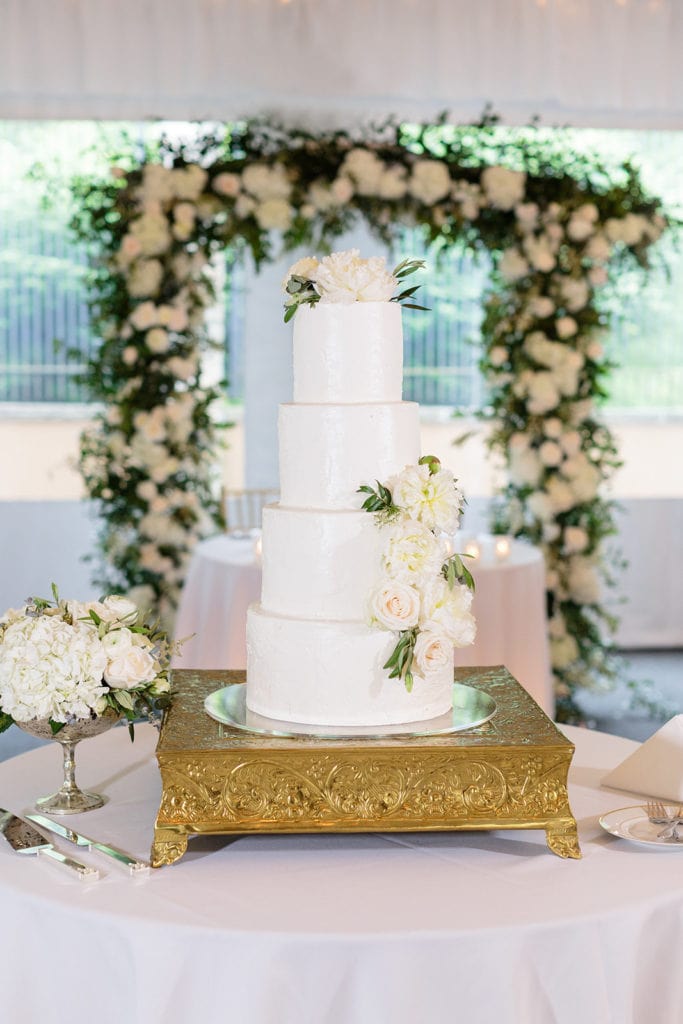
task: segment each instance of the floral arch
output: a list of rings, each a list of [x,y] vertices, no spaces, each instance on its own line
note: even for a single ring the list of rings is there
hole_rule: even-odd
[[[88,493],[99,504],[102,520],[100,543],[106,567],[101,583],[134,592],[139,603],[156,605],[164,618],[171,616],[193,545],[221,521],[213,480],[217,432],[210,410],[221,390],[200,383],[200,353],[209,344],[203,314],[213,295],[208,263],[215,252],[237,244],[250,250],[257,266],[271,259],[275,248],[323,250],[361,217],[380,240],[390,242],[398,224],[421,225],[434,250],[459,243],[491,252],[495,266],[485,302],[482,366],[488,380],[491,447],[505,457],[509,479],[500,504],[504,528],[541,546],[546,557],[550,639],[559,718],[572,719],[576,687],[604,685],[613,675],[613,648],[605,638],[614,624],[601,603],[601,583],[610,577],[602,543],[614,530],[612,508],[602,489],[619,460],[614,440],[595,410],[610,368],[600,338],[606,324],[597,298],[613,267],[631,261],[646,267],[649,248],[667,226],[659,201],[647,195],[629,163],[608,172],[597,158],[581,156],[531,128],[511,144],[486,120],[480,127],[386,125],[364,137],[339,132],[314,134],[251,121],[178,147],[165,140],[142,160],[128,155],[117,160],[107,181],[77,180],[75,230],[92,250],[92,310],[102,343],[85,374],[92,396],[104,405],[92,430],[83,437],[81,465]]]

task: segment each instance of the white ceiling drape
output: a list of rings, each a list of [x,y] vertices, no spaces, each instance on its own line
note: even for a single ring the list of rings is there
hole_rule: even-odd
[[[0,0],[0,118],[112,118],[223,119],[271,111],[316,123],[345,122],[396,113],[404,117],[430,117],[445,109],[457,120],[475,119],[488,101],[509,122],[525,122],[536,113],[548,124],[629,127],[683,127],[683,2],[679,0],[288,0]]]

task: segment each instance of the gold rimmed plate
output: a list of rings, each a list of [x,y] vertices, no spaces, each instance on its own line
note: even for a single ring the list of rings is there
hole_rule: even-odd
[[[423,737],[445,735],[473,729],[486,723],[495,715],[496,703],[490,695],[467,685],[455,683],[453,687],[453,700],[451,710],[440,716],[424,721],[372,727],[347,727],[301,724],[266,718],[249,710],[246,705],[246,685],[229,685],[213,692],[205,699],[204,706],[210,717],[221,723],[242,731],[260,735],[280,737],[299,737],[304,736],[327,739],[363,738],[374,739],[392,737]]]
[[[642,806],[631,806],[623,808],[619,808],[601,816],[599,820],[600,826],[611,835],[639,844],[648,846],[654,849],[677,849],[683,853],[683,841],[670,838],[659,837],[658,833],[662,832],[667,826],[650,822],[646,809]]]

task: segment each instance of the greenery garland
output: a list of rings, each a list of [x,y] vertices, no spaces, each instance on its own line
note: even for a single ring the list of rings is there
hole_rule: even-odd
[[[487,118],[479,127],[387,124],[357,137],[347,132],[313,133],[254,120],[199,137],[191,144],[177,145],[166,139],[139,160],[130,155],[117,161],[107,182],[76,181],[76,233],[90,245],[95,261],[92,289],[96,326],[104,342],[85,374],[93,397],[105,405],[93,430],[84,437],[81,463],[89,495],[99,502],[102,520],[101,548],[109,567],[104,584],[131,589],[138,604],[156,602],[166,619],[171,615],[193,544],[217,524],[220,513],[211,482],[217,437],[210,410],[220,391],[200,385],[200,352],[207,345],[202,316],[212,297],[209,268],[212,254],[236,244],[250,249],[257,266],[273,258],[275,248],[324,250],[361,218],[381,241],[390,243],[400,225],[421,225],[434,248],[462,244],[490,252],[495,266],[485,304],[482,368],[490,384],[491,448],[503,455],[510,473],[498,525],[541,546],[546,559],[551,651],[560,719],[572,719],[576,687],[604,685],[613,675],[613,649],[604,637],[614,623],[602,606],[601,583],[609,573],[602,558],[603,540],[615,531],[612,509],[602,487],[619,461],[614,440],[595,412],[610,368],[599,341],[606,324],[597,299],[611,268],[630,261],[646,267],[649,248],[667,226],[660,202],[645,193],[635,168],[627,163],[609,170],[596,158],[577,154],[562,140],[531,128],[512,138]]]

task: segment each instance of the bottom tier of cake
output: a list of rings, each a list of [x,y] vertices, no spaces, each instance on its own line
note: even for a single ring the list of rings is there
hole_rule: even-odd
[[[368,627],[364,623],[290,618],[266,612],[258,605],[251,605],[247,618],[247,706],[253,712],[272,719],[323,726],[375,726],[423,721],[448,712],[452,703],[453,669],[449,668],[427,679],[415,677],[412,691],[408,693],[402,680],[390,679],[383,666],[393,649],[394,634]]]

